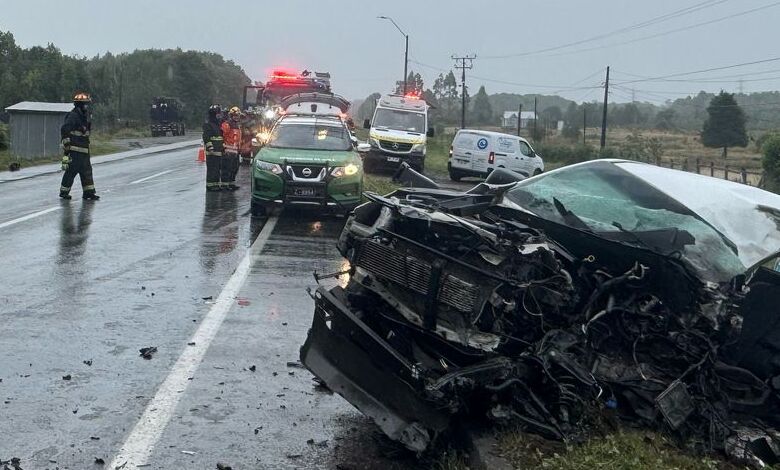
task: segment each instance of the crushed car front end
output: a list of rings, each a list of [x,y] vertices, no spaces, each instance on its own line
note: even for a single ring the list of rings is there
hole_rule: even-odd
[[[759,291],[729,277],[742,265],[727,238],[687,208],[605,164],[584,167],[595,172],[593,198],[585,187],[546,202],[541,177],[526,181],[527,188],[484,185],[468,194],[441,190],[402,189],[387,197],[369,194],[370,202],[357,208],[345,227],[337,247],[352,265],[347,287],[316,291],[314,323],[301,353],[303,363],[330,387],[371,418],[392,438],[419,452],[427,448],[458,419],[470,416],[511,423],[549,438],[571,441],[588,432],[588,419],[596,409],[612,408],[627,420],[675,433],[682,439],[706,439],[711,448],[726,450],[735,437],[729,420],[764,423],[765,430],[777,425],[780,394],[780,324],[766,330],[757,328],[756,316],[767,321],[766,292],[780,292],[780,281]],[[753,362],[746,350],[759,348],[768,359]],[[579,196],[597,205],[591,213],[585,204],[572,210]],[[605,209],[617,226],[594,219]],[[637,206],[634,210],[618,211],[629,196]],[[597,185],[606,182],[618,191],[611,195]]]

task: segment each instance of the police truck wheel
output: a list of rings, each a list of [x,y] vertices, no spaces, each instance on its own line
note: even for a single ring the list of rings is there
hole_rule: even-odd
[[[460,173],[455,170],[450,169],[449,172],[449,176],[452,181],[458,182],[460,181],[462,177]]]
[[[267,212],[266,207],[261,204],[260,204],[253,201],[251,203],[251,212],[252,216],[258,217],[262,217],[266,215]]]

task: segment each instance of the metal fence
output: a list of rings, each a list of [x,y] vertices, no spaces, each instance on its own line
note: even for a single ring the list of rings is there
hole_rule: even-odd
[[[726,164],[722,166],[718,165],[713,161],[703,162],[698,157],[691,163],[687,158],[681,161],[677,161],[670,159],[657,158],[648,162],[658,166],[692,172],[708,176],[736,182],[752,186],[760,187],[763,182],[763,171],[748,170],[744,167],[732,166]]]

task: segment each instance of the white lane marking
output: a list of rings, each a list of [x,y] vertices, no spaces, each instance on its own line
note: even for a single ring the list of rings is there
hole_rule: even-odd
[[[141,183],[157,177],[160,176],[164,175],[173,171],[174,170],[166,170],[138,180],[130,182],[129,185],[132,185]]]
[[[251,269],[254,259],[261,251],[268,240],[279,218],[275,216],[269,218],[213,305],[202,321],[200,326],[189,341],[195,345],[185,348],[167,377],[157,391],[110,465],[106,468],[113,469],[117,468],[132,469],[145,465],[190,382],[188,379],[194,375],[211,343],[220,328],[222,323],[233,304]]]
[[[60,209],[62,207],[56,206],[58,207],[53,207],[33,213],[24,216],[16,219],[11,220],[6,222],[0,223],[0,229],[17,224],[18,223],[23,222]]]

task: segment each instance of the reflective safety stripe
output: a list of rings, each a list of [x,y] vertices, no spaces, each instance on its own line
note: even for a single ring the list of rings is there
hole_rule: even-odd
[[[71,189],[70,187],[62,186],[61,185],[60,192],[63,193],[69,193]]]
[[[86,185],[88,186],[84,186],[83,189],[85,191],[93,191],[95,190],[95,186],[93,185]]]
[[[206,151],[205,154],[207,156],[222,156],[222,152],[214,151]]]
[[[210,137],[210,140],[213,141],[223,141],[223,137],[219,136],[213,136],[215,137]]]
[[[217,187],[221,186],[221,183],[209,182],[205,185],[208,187]]]
[[[88,154],[89,152],[89,148],[74,146],[72,145],[68,148],[72,151],[74,151]]]
[[[90,131],[83,132],[81,131],[75,130],[70,132],[70,135],[75,136],[88,136],[90,135]]]
[[[70,138],[68,137],[61,139],[61,143],[64,147],[64,145],[69,145],[70,143]]]

